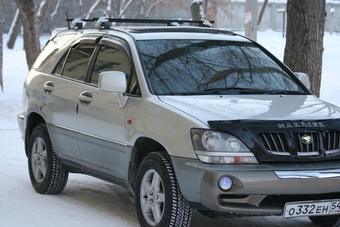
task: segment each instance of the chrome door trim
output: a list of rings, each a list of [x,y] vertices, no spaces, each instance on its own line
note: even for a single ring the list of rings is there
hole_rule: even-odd
[[[115,144],[127,147],[129,147],[129,145],[125,143],[113,140],[107,138],[101,137],[86,133],[81,132],[77,130],[76,130],[66,127],[59,125],[57,125],[53,124],[53,126],[64,129],[70,131],[83,135],[91,137],[97,139],[102,140],[108,142],[115,143]]]

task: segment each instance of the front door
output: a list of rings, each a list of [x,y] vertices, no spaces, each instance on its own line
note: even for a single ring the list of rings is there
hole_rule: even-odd
[[[124,161],[125,135],[125,121],[126,109],[120,106],[118,100],[118,94],[109,92],[103,92],[98,89],[98,80],[100,72],[107,71],[122,71],[128,77],[131,72],[131,65],[124,49],[120,48],[118,44],[112,45],[104,39],[99,45],[91,68],[93,72],[89,73],[88,84],[79,94],[78,125],[78,129],[79,133],[78,140],[79,147],[82,155],[83,165],[87,171],[93,171],[93,174],[99,174],[105,177],[112,178],[116,180],[121,180],[126,179],[126,171],[125,169],[127,165]]]

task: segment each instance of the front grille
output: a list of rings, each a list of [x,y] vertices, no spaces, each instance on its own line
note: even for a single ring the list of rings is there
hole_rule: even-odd
[[[340,135],[339,131],[322,131],[300,132],[291,132],[288,131],[284,132],[267,132],[259,134],[259,138],[263,146],[270,152],[275,154],[288,155],[290,154],[295,155],[316,155],[324,153],[322,152],[332,151],[340,149]]]
[[[288,144],[287,139],[284,133],[261,133],[260,136],[262,143],[266,148],[268,151],[281,152],[288,152]]]
[[[324,145],[325,150],[335,150],[340,149],[340,133],[336,131],[332,131],[334,132],[325,132],[325,136]]]

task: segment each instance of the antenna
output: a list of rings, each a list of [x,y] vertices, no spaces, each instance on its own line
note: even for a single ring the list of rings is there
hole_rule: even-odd
[[[70,29],[70,21],[68,20],[69,18],[68,19],[68,14],[66,10],[66,16],[67,20],[66,20],[68,23],[68,29]]]

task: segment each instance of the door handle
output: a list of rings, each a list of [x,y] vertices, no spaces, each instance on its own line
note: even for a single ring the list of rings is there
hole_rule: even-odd
[[[85,106],[89,105],[93,100],[92,95],[90,92],[86,91],[82,92],[79,96],[80,103]]]
[[[54,89],[54,83],[51,81],[46,82],[43,86],[43,89],[46,94],[51,94]]]

